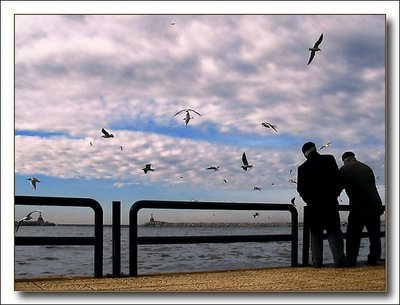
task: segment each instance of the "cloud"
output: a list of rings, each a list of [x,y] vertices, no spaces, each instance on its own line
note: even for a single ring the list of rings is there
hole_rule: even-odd
[[[243,182],[251,178],[249,184],[270,185],[273,181],[281,185],[288,182],[287,171],[303,161],[298,148],[309,139],[321,145],[331,140],[334,144],[331,151],[338,157],[347,148],[363,151],[367,161],[383,160],[385,152],[385,20],[383,15],[99,15],[16,15],[15,86],[16,172],[21,174],[38,173],[64,178],[73,177],[119,179],[116,188],[131,183],[187,183],[193,186],[227,188],[244,187]],[[201,112],[185,127],[182,117],[172,115],[182,108],[192,108]],[[307,67],[309,49],[322,32],[324,39],[314,61]],[[252,171],[245,173],[240,169],[240,157],[244,150],[256,165]],[[100,128],[113,131],[117,136],[110,140],[101,138]],[[222,167],[214,176],[203,169],[217,162]],[[150,161],[157,171],[144,175],[140,168]],[[267,121],[278,126],[278,134],[266,129],[260,124]],[[225,176],[229,178],[229,185],[217,185]],[[30,136],[24,135],[22,131],[30,131]],[[53,133],[59,136],[42,136]],[[175,26],[169,25],[173,18]],[[125,149],[119,152],[119,145]]]

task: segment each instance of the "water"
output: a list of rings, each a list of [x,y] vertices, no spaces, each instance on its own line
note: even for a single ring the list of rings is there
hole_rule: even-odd
[[[229,270],[252,268],[283,267],[291,265],[291,242],[283,241],[279,242],[253,243],[201,244],[145,245],[140,245],[138,249],[138,275],[171,272],[183,272]],[[94,276],[94,246],[15,246],[15,279],[59,276]],[[275,234],[290,234],[290,227],[139,227],[139,236],[195,236]],[[94,226],[67,226],[59,225],[50,227],[42,226],[21,226],[16,236],[62,236],[87,237],[94,236]],[[110,226],[104,226],[103,275],[112,274],[112,230]],[[129,275],[129,236],[128,227],[121,227],[121,273]],[[363,238],[361,244],[359,259],[361,261],[366,260],[369,249],[368,239]],[[324,241],[324,263],[334,263],[332,258],[327,241]],[[302,228],[299,228],[299,254],[298,263],[302,262]],[[385,258],[385,240],[382,238],[382,258]]]

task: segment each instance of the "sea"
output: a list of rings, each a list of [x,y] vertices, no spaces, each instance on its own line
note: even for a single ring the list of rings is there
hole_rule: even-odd
[[[274,241],[273,242],[217,243],[142,245],[138,246],[138,275],[144,275],[162,273],[250,269],[276,267],[291,267],[291,241]],[[44,246],[14,246],[15,279],[30,279],[34,278],[94,276],[94,246],[71,246],[48,245]],[[291,234],[290,226],[273,227],[158,227],[138,226],[138,236],[204,236],[274,234]],[[15,236],[80,237],[94,237],[94,225],[58,225],[56,226],[21,226]],[[103,231],[103,276],[112,275],[112,226],[104,226]],[[129,226],[121,226],[121,275],[129,275]],[[366,261],[369,250],[369,243],[367,238],[362,238],[358,261]],[[324,239],[324,263],[332,265],[333,261],[330,251],[328,241]],[[299,227],[298,258],[298,263],[302,264],[302,227]],[[386,247],[385,238],[382,238],[382,259],[386,254]],[[347,231],[344,225],[341,230]],[[309,256],[311,263],[311,252]]]

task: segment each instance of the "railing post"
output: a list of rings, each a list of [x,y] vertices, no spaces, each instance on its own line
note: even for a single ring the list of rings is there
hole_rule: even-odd
[[[307,206],[304,206],[303,212],[304,210],[303,221],[303,242],[302,261],[302,265],[304,266],[308,266],[309,262],[309,252],[310,236],[309,225],[308,212]]]
[[[138,219],[137,214],[138,210],[135,209],[135,205],[132,205],[130,210],[129,217],[129,276],[134,277],[138,275],[138,243],[137,241],[138,235],[137,222],[138,224],[137,217]]]
[[[294,207],[293,212],[291,210],[291,230],[292,240],[291,245],[292,249],[291,254],[291,266],[295,268],[298,264],[298,213],[296,209]]]
[[[94,276],[97,278],[101,278],[103,275],[103,210],[100,205],[96,205],[95,210],[95,234],[94,257],[94,262],[95,268],[94,272],[95,272]]]
[[[113,264],[112,273],[113,276],[120,276],[121,270],[121,201],[112,201],[112,212],[112,260]]]

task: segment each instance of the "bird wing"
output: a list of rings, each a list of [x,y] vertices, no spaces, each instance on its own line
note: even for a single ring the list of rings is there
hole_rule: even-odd
[[[308,62],[308,66],[310,64],[313,59],[315,55],[315,51],[311,51],[310,57]]]
[[[172,116],[175,116],[184,111],[186,111],[186,109],[183,109],[179,111]]]
[[[314,48],[317,48],[322,41],[323,37],[323,34],[321,34],[319,38],[314,45]]]
[[[18,223],[16,228],[16,232],[17,232],[20,226],[24,220],[25,219],[21,219]]]
[[[101,131],[102,131],[102,132],[105,136],[109,136],[109,134],[103,127]]]
[[[247,158],[245,153],[243,153],[242,157],[242,161],[244,165],[248,165],[248,163]]]
[[[192,111],[199,115],[200,116],[202,115],[198,112],[192,109],[187,109],[188,111]]]
[[[36,210],[32,211],[26,215],[25,219],[23,220],[26,220],[29,216],[30,218],[30,215],[36,212],[42,213],[41,212],[43,211],[41,210]]]
[[[277,132],[277,128],[276,125],[272,125],[271,123],[271,128],[275,131]]]

